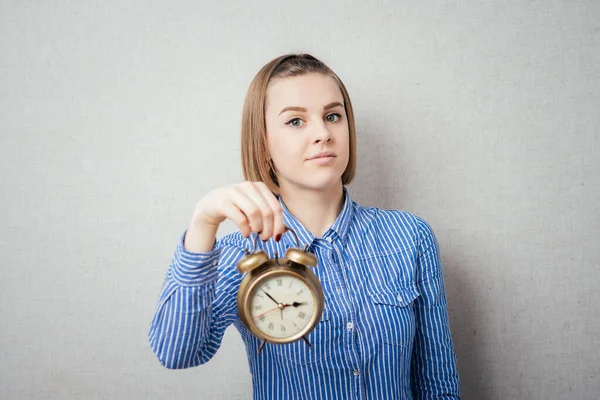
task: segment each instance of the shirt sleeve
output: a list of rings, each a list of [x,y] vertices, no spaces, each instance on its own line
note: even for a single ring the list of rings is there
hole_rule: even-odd
[[[150,327],[148,335],[151,347],[163,366],[172,369],[181,369],[196,366],[207,362],[212,358],[220,346],[225,330],[237,317],[237,291],[241,277],[236,268],[236,263],[244,254],[242,243],[231,239],[216,242],[213,250],[208,253],[195,253],[187,251],[184,247],[185,232],[180,240],[171,263],[167,271],[166,277]]]
[[[420,239],[419,244],[419,255],[417,265],[417,286],[421,295],[415,300],[415,307],[416,331],[412,357],[411,374],[411,386],[415,399],[460,399],[459,379],[456,364],[456,360],[447,311],[447,306],[442,269],[437,240],[429,224],[418,216],[417,218]]]

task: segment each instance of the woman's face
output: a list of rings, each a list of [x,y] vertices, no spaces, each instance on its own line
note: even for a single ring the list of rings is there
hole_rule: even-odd
[[[337,83],[331,76],[315,73],[272,80],[267,90],[265,114],[269,154],[273,161],[281,189],[325,190],[341,183],[341,177],[348,163],[349,153],[349,131],[343,96]]]

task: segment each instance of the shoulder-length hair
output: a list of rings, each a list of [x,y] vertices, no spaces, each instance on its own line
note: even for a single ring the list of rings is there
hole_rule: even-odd
[[[266,92],[269,84],[273,79],[289,77],[312,73],[318,73],[330,76],[336,81],[343,96],[349,131],[349,157],[348,164],[342,175],[342,181],[344,185],[348,184],[354,179],[356,168],[356,140],[355,123],[352,105],[348,92],[337,74],[321,61],[308,54],[287,54],[274,59],[261,68],[252,81],[247,92],[243,109],[241,136],[241,154],[244,179],[250,181],[263,181],[275,195],[279,195],[279,184],[269,156],[266,140],[266,129],[265,112]]]

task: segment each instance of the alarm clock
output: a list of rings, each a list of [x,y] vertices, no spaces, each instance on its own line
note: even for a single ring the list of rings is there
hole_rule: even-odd
[[[310,346],[307,336],[318,324],[322,316],[324,305],[324,294],[318,278],[310,268],[317,266],[317,257],[307,250],[308,244],[302,250],[296,233],[288,227],[286,232],[291,232],[296,240],[297,248],[289,248],[282,259],[275,251],[275,257],[271,258],[262,250],[256,251],[257,234],[254,239],[254,248],[251,254],[246,248],[245,254],[237,264],[237,268],[240,273],[245,274],[238,290],[237,302],[240,319],[254,336],[262,340],[259,353],[267,342],[274,344],[286,344],[302,339]]]

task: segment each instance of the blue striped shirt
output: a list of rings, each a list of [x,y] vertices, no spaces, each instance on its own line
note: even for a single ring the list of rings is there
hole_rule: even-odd
[[[314,271],[320,280],[325,296],[325,307],[321,321],[308,337],[313,346],[309,348],[302,340],[286,345],[269,344],[258,354],[259,342],[240,321],[237,311],[237,291],[242,278],[235,266],[246,248],[252,249],[253,243],[238,232],[223,236],[210,253],[200,254],[185,251],[181,237],[166,278],[149,332],[150,345],[162,364],[168,368],[188,368],[209,362],[219,348],[226,328],[232,324],[238,329],[245,344],[252,378],[254,399],[298,400],[303,399],[459,399],[459,384],[453,342],[451,337],[439,250],[434,233],[427,221],[409,212],[360,206],[352,201],[345,187],[344,208],[322,238],[317,238],[304,228],[282,203],[285,224],[296,231],[301,244],[307,244],[320,261]],[[278,244],[272,239],[264,243],[258,240],[258,246],[272,257],[297,244],[292,234],[284,234]]]

